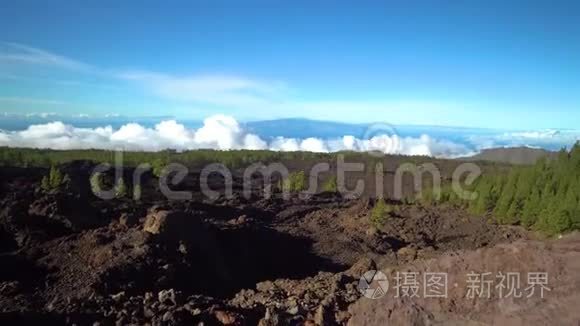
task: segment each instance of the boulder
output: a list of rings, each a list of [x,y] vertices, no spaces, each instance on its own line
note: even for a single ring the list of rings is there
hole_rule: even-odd
[[[365,273],[370,270],[376,270],[377,267],[375,262],[371,259],[367,257],[362,257],[349,269],[344,274],[353,278],[358,279]]]
[[[411,261],[417,258],[417,251],[415,248],[409,247],[403,247],[397,251],[397,254],[400,259],[406,261]]]
[[[175,291],[172,289],[168,289],[170,290],[161,290],[158,294],[158,301],[162,304],[174,306],[177,304]]]
[[[215,317],[221,324],[226,325],[236,325],[240,324],[241,318],[242,317],[235,313],[230,311],[220,310],[216,310],[214,313]]]
[[[174,240],[176,241],[190,237],[197,233],[203,227],[201,221],[196,217],[182,212],[166,210],[151,210],[145,220],[143,228],[144,231],[164,238]]]

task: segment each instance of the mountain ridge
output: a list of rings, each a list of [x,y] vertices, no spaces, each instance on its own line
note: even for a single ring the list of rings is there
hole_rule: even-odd
[[[545,157],[549,159],[554,158],[557,152],[546,150],[541,148],[537,148],[524,146],[518,146],[516,147],[502,147],[486,149],[481,150],[481,152],[472,156],[459,158],[462,160],[475,161],[489,161],[501,163],[506,163],[520,165],[529,165],[533,164],[538,160]]]

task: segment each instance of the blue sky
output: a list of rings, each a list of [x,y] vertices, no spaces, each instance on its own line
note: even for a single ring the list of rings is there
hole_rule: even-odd
[[[580,2],[576,1],[404,1],[365,2],[307,1],[280,2],[276,1],[182,1],[18,1],[10,0],[0,5],[0,112],[18,113],[51,112],[68,115],[78,114],[144,116],[171,115],[181,119],[199,119],[218,113],[231,115],[241,120],[255,120],[296,117],[349,122],[383,121],[395,124],[419,124],[518,129],[577,128],[580,116]]]

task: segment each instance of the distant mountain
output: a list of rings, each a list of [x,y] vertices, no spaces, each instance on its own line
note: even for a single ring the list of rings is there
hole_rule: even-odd
[[[288,118],[286,119],[268,120],[247,122],[244,125],[248,131],[264,137],[275,137],[280,136],[294,138],[304,138],[308,137],[327,138],[339,138],[346,135],[352,135],[359,138],[363,136],[368,128],[369,124],[355,124],[297,118]]]
[[[552,158],[558,153],[543,149],[527,147],[511,147],[509,148],[495,148],[482,150],[480,153],[470,157],[462,158],[464,160],[480,160],[497,162],[515,164],[534,164],[539,159],[543,157]]]
[[[401,137],[412,137],[417,138],[423,135],[428,135],[437,139],[443,139],[453,141],[459,143],[465,143],[465,139],[469,136],[476,135],[497,134],[497,131],[490,129],[455,127],[419,125],[393,125],[386,123],[351,123],[314,120],[299,118],[287,118],[283,119],[244,122],[243,125],[248,131],[266,138],[279,136],[302,139],[309,137],[314,137],[323,139],[340,138],[346,135],[350,135],[360,139],[376,135],[371,132],[373,128],[378,127],[378,131],[384,131],[388,134],[396,134]]]

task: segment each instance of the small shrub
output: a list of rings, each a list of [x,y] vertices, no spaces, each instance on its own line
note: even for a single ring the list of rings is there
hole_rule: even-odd
[[[307,184],[305,175],[303,171],[297,171],[299,172],[294,172],[289,175],[286,179],[284,179],[282,186],[284,190],[292,192],[298,192],[303,191],[307,189]]]
[[[328,192],[337,192],[337,179],[334,175],[330,177],[329,178],[323,185],[323,191]]]
[[[165,160],[158,158],[153,161],[151,165],[152,167],[152,172],[155,176],[159,178],[162,174],[165,167],[166,167],[167,163]]]
[[[563,210],[558,210],[560,211],[555,211],[550,214],[547,212],[541,216],[538,222],[535,226],[535,229],[544,233],[548,235],[554,235],[564,233],[573,230],[574,224],[573,219],[569,211]]]
[[[41,187],[43,191],[47,192],[51,190],[51,188],[49,178],[48,176],[44,176],[41,181]]]
[[[435,198],[436,197],[434,192],[432,188],[427,188],[421,190],[419,200],[421,204],[425,206],[429,206],[434,205],[436,201]]]
[[[58,187],[62,184],[63,180],[63,176],[59,169],[58,169],[54,166],[52,166],[50,170],[49,177],[49,183],[52,188],[56,188]]]
[[[47,192],[57,190],[61,188],[65,183],[69,183],[70,179],[68,175],[64,175],[55,166],[51,166],[48,176],[44,176],[41,181],[41,188]]]
[[[384,199],[378,199],[375,204],[371,212],[370,221],[377,229],[383,226],[386,222],[389,216],[393,212],[392,207],[385,203]]]

